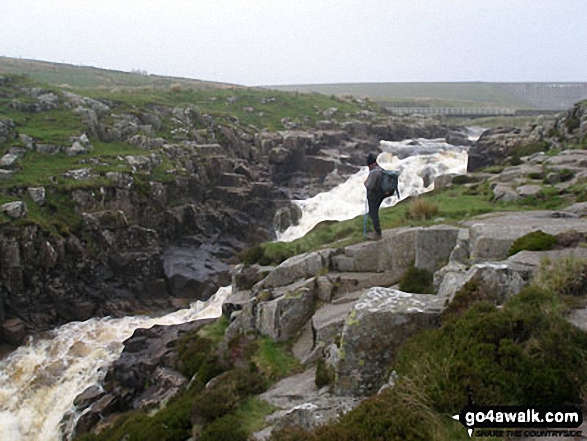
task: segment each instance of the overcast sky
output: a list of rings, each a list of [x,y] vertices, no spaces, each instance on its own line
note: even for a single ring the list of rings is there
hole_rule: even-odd
[[[137,68],[155,74],[178,76],[248,85],[360,82],[448,81],[587,81],[587,0],[2,0],[0,19],[0,55],[85,65],[128,71]]]

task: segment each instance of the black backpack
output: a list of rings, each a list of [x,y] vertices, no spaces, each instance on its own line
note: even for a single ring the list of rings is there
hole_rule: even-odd
[[[399,200],[400,197],[398,186],[399,172],[395,171],[386,170],[382,170],[382,177],[380,187],[384,197],[388,197],[394,195],[394,192],[397,196]]]

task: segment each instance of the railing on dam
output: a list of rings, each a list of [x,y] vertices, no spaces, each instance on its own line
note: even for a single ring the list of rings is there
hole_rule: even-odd
[[[508,108],[482,108],[460,107],[385,107],[391,114],[406,115],[412,114],[431,115],[467,116],[512,116],[516,114],[516,110]]]

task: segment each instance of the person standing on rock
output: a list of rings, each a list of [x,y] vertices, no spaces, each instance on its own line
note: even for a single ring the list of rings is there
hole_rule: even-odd
[[[364,183],[367,192],[368,212],[374,227],[374,233],[368,235],[368,239],[377,240],[382,237],[379,218],[379,208],[385,197],[381,189],[381,183],[383,175],[383,169],[378,165],[376,155],[370,152],[367,158],[367,165],[369,169],[369,174]]]

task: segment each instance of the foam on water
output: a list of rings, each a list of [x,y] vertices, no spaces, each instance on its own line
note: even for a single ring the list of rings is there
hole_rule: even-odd
[[[451,173],[462,174],[466,173],[468,155],[464,149],[455,147],[438,140],[418,140],[418,145],[413,147],[420,153],[426,153],[400,159],[393,153],[411,147],[406,141],[398,142],[381,141],[381,147],[384,152],[379,155],[378,162],[384,169],[400,171],[399,184],[400,200],[433,190],[435,177]],[[327,192],[321,193],[310,199],[293,201],[302,209],[302,215],[298,225],[292,226],[277,236],[277,240],[288,242],[303,236],[321,221],[326,220],[334,220],[339,221],[351,219],[366,212],[366,192],[363,184],[368,175],[368,167],[363,167],[360,171],[353,175],[348,180]],[[394,206],[399,201],[395,195],[384,200],[382,207]]]
[[[179,324],[198,319],[220,316],[222,303],[230,291],[230,287],[223,287],[207,302],[195,302],[191,307],[157,318],[148,317],[98,318],[82,322],[69,323],[53,331],[45,338],[34,340],[27,345],[19,348],[0,362],[0,440],[21,441],[57,441],[62,439],[60,424],[64,415],[73,408],[73,399],[89,386],[99,383],[105,375],[109,365],[118,358],[123,348],[122,342],[131,336],[135,329],[163,325]]]
[[[222,303],[230,291],[230,286],[220,289],[207,303],[196,302],[189,308],[160,317],[95,318],[84,322],[69,323],[19,348],[0,362],[0,440],[21,441],[59,441],[63,439],[61,424],[64,415],[73,409],[73,399],[88,387],[100,383],[112,362],[118,358],[123,348],[122,342],[131,336],[136,328],[148,328],[154,325],[168,325],[184,323],[197,319],[220,316]],[[407,143],[380,143],[383,151],[378,160],[383,167],[400,171],[399,189],[402,198],[432,190],[433,184],[425,186],[424,179],[433,182],[434,177],[448,173],[466,173],[467,153],[439,141],[418,140],[419,147],[425,149],[424,154],[400,159],[389,152],[399,149],[405,150]],[[302,208],[303,214],[300,225],[290,228],[280,236],[279,240],[292,240],[302,236],[323,219],[344,220],[364,213],[365,193],[363,182],[367,175],[366,166],[346,182],[330,191],[304,201],[296,201]],[[398,200],[395,196],[384,201],[384,206],[394,205]]]

